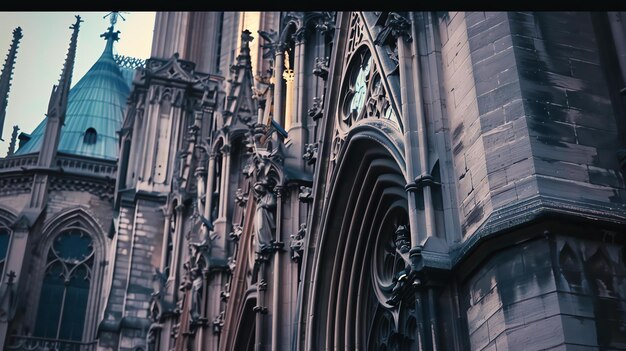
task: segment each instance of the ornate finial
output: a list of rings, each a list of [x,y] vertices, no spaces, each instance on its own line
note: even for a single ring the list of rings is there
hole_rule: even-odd
[[[247,29],[245,29],[242,33],[241,38],[242,41],[242,45],[244,45],[248,46],[249,44],[254,38],[251,34],[253,34]]]
[[[112,27],[117,23],[117,18],[119,17],[123,19],[125,22],[125,19],[121,14],[119,11],[113,11],[109,13],[106,15],[102,17],[105,18],[110,16],[110,23]]]
[[[400,37],[404,37],[408,41],[412,40],[410,34],[411,22],[401,14],[396,12],[391,12],[387,13],[385,12],[380,15],[377,25],[383,26],[381,30],[374,41],[374,44],[381,46],[387,45]]]
[[[284,68],[283,74],[283,78],[287,81],[293,81],[295,77],[295,74],[293,70],[290,66],[290,62],[289,53],[288,51],[285,51],[284,62],[285,70]]]
[[[19,129],[19,128],[16,124],[14,127],[13,125],[13,130],[9,146],[9,150],[8,151],[7,156],[10,156],[14,154],[16,141]]]
[[[108,15],[103,16],[103,18],[110,17],[110,27],[108,27],[108,31],[102,34],[101,33],[101,37],[104,37],[108,44],[113,42],[119,40],[119,35],[120,31],[114,31],[114,27],[117,22],[117,18],[119,17],[123,20],[126,20],[125,19],[119,12],[115,11],[107,14]],[[108,49],[109,45],[107,45]]]
[[[18,27],[13,30],[13,38],[0,78],[0,140],[3,140],[2,135],[8,102],[8,96],[11,86],[10,82],[11,80],[17,51],[20,39],[23,37],[21,27]]]
[[[13,285],[14,283],[14,281],[17,276],[13,270],[10,271],[10,272],[5,275],[8,277],[7,285]]]
[[[251,66],[250,53],[250,48],[249,43],[255,38],[250,34],[252,34],[248,29],[244,29],[241,34],[241,41],[240,52],[236,59],[237,63],[231,66],[231,71],[240,68],[245,68]]]

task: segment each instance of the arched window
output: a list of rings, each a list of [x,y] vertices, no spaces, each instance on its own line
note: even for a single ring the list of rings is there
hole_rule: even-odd
[[[53,241],[47,255],[45,274],[41,291],[34,336],[58,339],[81,341],[83,335],[90,284],[94,259],[94,251],[92,239],[84,230],[74,227],[61,232]]]
[[[86,144],[95,144],[97,140],[97,132],[94,128],[90,127],[85,131],[84,138],[83,142]]]
[[[3,227],[0,227],[0,273],[1,275],[4,270],[4,268],[6,260],[8,254],[8,250],[10,238],[10,233],[8,229]]]

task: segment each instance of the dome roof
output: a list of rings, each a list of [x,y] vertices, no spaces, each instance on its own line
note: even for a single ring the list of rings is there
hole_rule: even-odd
[[[65,123],[61,129],[58,152],[68,154],[85,156],[116,161],[118,157],[118,139],[117,132],[122,125],[126,100],[130,93],[130,83],[128,74],[124,74],[116,62],[113,55],[113,42],[117,39],[116,35],[106,36],[107,43],[104,51],[98,60],[69,92]],[[31,132],[31,139],[18,150],[16,154],[27,154],[40,151],[46,125],[46,118]]]

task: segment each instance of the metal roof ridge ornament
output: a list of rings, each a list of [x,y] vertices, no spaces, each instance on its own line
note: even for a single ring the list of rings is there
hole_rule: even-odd
[[[107,42],[104,53],[110,52],[112,54],[113,43],[119,40],[119,36],[120,32],[119,30],[115,31],[115,26],[118,17],[125,21],[125,19],[118,11],[113,11],[104,16],[103,15],[103,19],[110,16],[110,25],[105,33],[101,34],[100,37],[104,37]]]

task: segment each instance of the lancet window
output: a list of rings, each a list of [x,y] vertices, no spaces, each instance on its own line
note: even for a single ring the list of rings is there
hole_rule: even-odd
[[[35,335],[39,337],[78,341],[82,340],[94,260],[94,251],[92,238],[86,231],[78,225],[68,228],[54,238],[48,252],[35,329]]]

